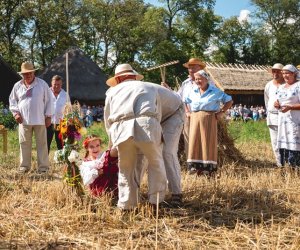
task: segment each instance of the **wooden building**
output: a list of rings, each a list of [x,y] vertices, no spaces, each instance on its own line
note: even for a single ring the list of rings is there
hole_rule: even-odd
[[[63,89],[67,90],[66,89],[66,53],[68,53],[69,77],[69,91],[70,97],[72,102],[76,100],[81,103],[85,103],[91,105],[104,104],[106,95],[105,94],[108,88],[106,84],[107,77],[104,73],[95,62],[92,61],[89,57],[85,55],[83,51],[77,48],[69,48],[65,53],[54,59],[52,63],[40,73],[39,77],[45,80],[51,86],[51,80],[54,75],[60,75],[63,79]]]
[[[19,81],[21,78],[21,77],[9,64],[5,62],[3,58],[0,55],[0,66],[1,82],[0,80],[1,85],[0,102],[2,102],[6,105],[10,104],[9,103],[9,96],[15,83]]]
[[[206,70],[210,75],[213,81],[222,89],[227,93],[231,95],[235,104],[241,104],[249,106],[255,106],[257,105],[264,106],[264,88],[267,82],[272,79],[272,75],[267,70],[271,67],[258,65],[234,64],[226,64],[214,63],[206,62]]]

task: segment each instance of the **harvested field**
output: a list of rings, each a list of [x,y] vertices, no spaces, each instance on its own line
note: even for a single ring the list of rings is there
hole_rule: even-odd
[[[18,160],[18,151],[15,133],[10,133],[10,153],[5,156],[1,154],[0,165],[0,249],[156,249],[300,249],[300,174],[287,168],[281,169],[275,168],[270,143],[258,140],[238,140],[237,147],[246,160],[236,163],[225,163],[216,178],[210,179],[203,177],[190,176],[186,172],[182,171],[182,182],[184,194],[184,207],[176,209],[160,208],[157,219],[155,215],[144,200],[136,212],[122,214],[115,206],[115,201],[107,196],[94,200],[87,195],[81,199],[67,186],[61,180],[61,166],[53,164],[53,168],[48,177],[42,177],[35,174],[35,170],[24,176],[20,176],[17,172]],[[145,198],[146,187],[145,182],[141,190]]]

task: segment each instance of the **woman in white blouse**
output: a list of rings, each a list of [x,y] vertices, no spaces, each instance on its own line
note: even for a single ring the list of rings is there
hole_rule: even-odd
[[[298,69],[290,64],[283,67],[282,72],[285,84],[281,85],[278,91],[277,96],[277,100],[274,105],[279,111],[278,132],[277,145],[280,151],[281,161],[282,165],[287,162],[291,167],[300,167],[300,81],[297,80],[297,76],[299,73]]]

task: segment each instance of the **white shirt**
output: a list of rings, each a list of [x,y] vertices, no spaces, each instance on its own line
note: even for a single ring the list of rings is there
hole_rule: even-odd
[[[183,107],[183,103],[181,100],[180,96],[172,91],[166,88],[156,84],[154,84],[154,87],[156,87],[161,100],[162,116],[162,118],[161,122],[163,122],[176,113],[176,112],[179,108]]]
[[[67,102],[70,102],[70,98],[66,91],[62,89],[61,90],[57,97],[56,98],[53,92],[50,87],[52,95],[54,106],[54,115],[52,116],[51,123],[54,124],[58,124],[60,123],[60,119],[62,119],[64,114],[63,114],[65,106]]]
[[[277,94],[278,94],[278,90],[280,85],[276,86],[273,81],[273,79],[266,84],[264,92],[265,107],[266,107],[268,113],[267,116],[267,125],[273,125],[277,126],[278,124],[278,111],[274,106],[275,101],[278,99]]]
[[[268,112],[274,113],[278,113],[278,111],[274,106],[274,104],[278,97],[277,98],[278,89],[280,85],[276,86],[273,82],[273,79],[266,84],[264,92],[265,106]]]
[[[45,125],[45,116],[52,116],[54,112],[53,105],[53,100],[52,96],[51,91],[47,83],[43,80],[39,78],[35,77],[34,81],[31,84],[28,88],[25,85],[23,79],[17,82],[14,86],[9,97],[10,109],[13,114],[19,113],[22,117],[23,121],[22,125]]]
[[[182,84],[180,88],[177,92],[177,93],[181,98],[182,102],[185,102],[185,100],[189,92],[192,91],[193,87],[193,81],[189,76],[189,78],[185,80]]]
[[[130,81],[125,81],[111,88],[106,92],[106,96],[104,114],[105,126],[113,146],[116,146],[122,142],[126,141],[128,138],[132,137],[137,141],[160,143],[161,139],[162,131],[160,124],[161,118],[161,102],[156,85],[151,83],[129,80]]]

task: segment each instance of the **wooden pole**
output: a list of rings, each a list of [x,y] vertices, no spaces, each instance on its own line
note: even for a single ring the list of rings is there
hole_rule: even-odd
[[[0,125],[0,134],[2,135],[3,139],[3,153],[5,153],[6,155],[7,151],[8,142],[7,129],[2,125]]]
[[[69,71],[68,66],[69,62],[68,51],[66,54],[66,85],[67,93],[70,97],[69,88]]]

